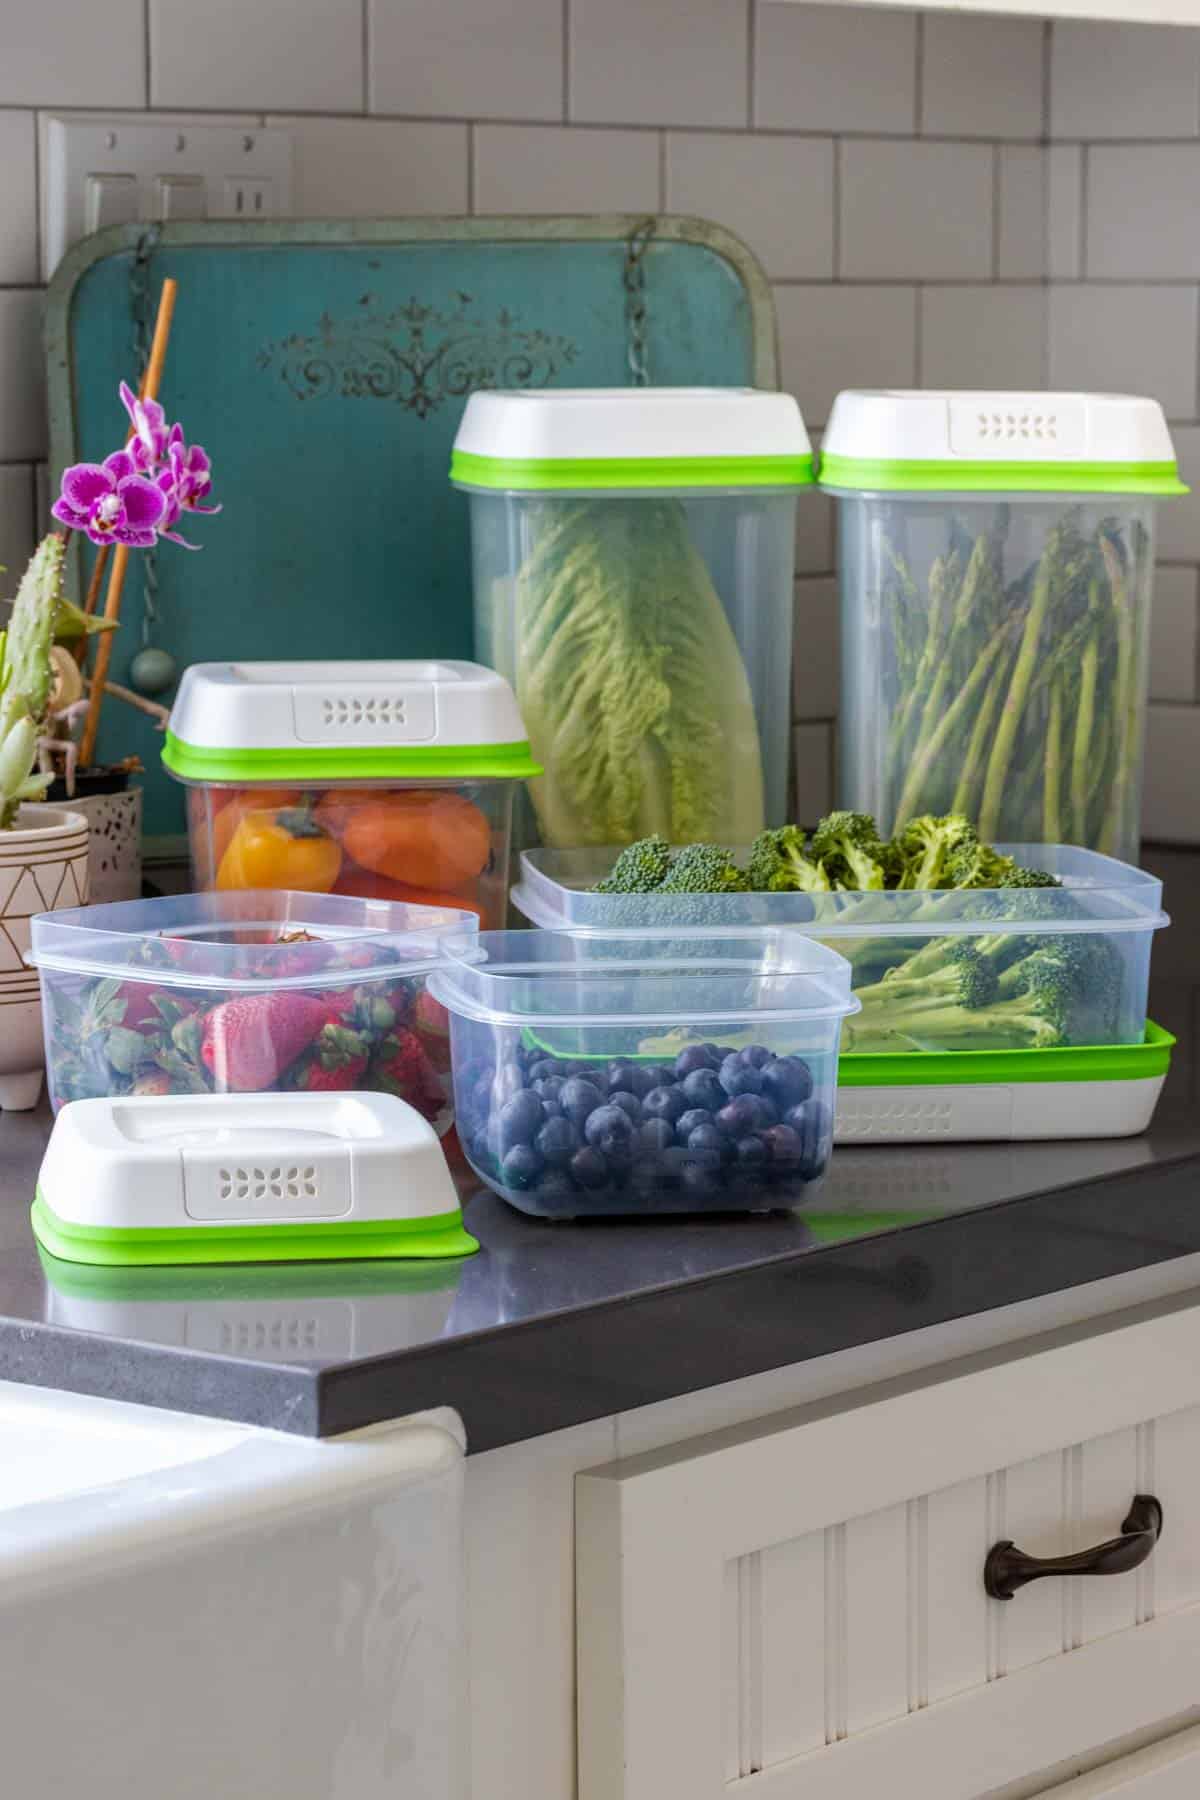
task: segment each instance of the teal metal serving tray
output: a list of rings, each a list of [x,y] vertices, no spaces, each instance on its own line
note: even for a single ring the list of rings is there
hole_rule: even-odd
[[[628,246],[644,219],[616,217],[229,222],[114,227],[83,241],[66,256],[49,289],[46,325],[53,485],[69,462],[98,459],[122,440],[126,419],[116,396],[119,379],[137,380],[134,315],[153,311],[164,276],[178,279],[179,294],[161,399],[212,456],[221,517],[190,522],[200,555],[166,544],[156,557],[156,614],[147,638],[183,666],[196,661],[285,657],[471,657],[473,635],[467,503],[447,479],[451,446],[468,393],[479,387],[630,385],[630,304],[644,300],[646,373],[653,384],[777,384],[774,319],[768,283],[748,250],[722,228],[691,218],[657,219],[630,296]],[[114,701],[105,707],[100,760],[137,752],[145,763],[146,829],[153,848],[179,847],[184,824],[182,794],[158,766],[162,739],[149,720]],[[143,645],[144,564],[132,557],[111,678],[128,684],[130,660]],[[93,550],[76,546],[72,589],[86,587]]]

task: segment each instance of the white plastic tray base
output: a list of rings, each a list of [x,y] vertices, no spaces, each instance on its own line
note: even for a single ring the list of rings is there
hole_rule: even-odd
[[[836,1143],[881,1143],[1113,1138],[1135,1135],[1149,1127],[1165,1078],[1161,1076],[1132,1080],[929,1086],[839,1087],[834,1137]]]

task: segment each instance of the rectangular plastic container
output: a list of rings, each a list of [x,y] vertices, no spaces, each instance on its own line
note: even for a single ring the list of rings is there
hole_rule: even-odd
[[[477,654],[512,683],[544,776],[530,787],[541,842],[561,847],[628,842],[657,829],[677,842],[754,832],[787,813],[796,498],[813,483],[813,458],[799,410],[791,396],[747,389],[632,388],[474,393],[468,402],[452,453],[452,480],[469,495]]]
[[[802,1205],[827,1165],[833,1136],[837,1057],[842,1020],[855,1009],[844,959],[799,933],[773,930],[733,933],[715,939],[682,930],[670,938],[597,937],[542,931],[487,933],[458,945],[448,940],[444,959],[430,978],[430,992],[448,1008],[459,1137],[471,1165],[488,1185],[519,1209],[544,1217],[792,1209]]]
[[[794,893],[686,896],[688,927],[709,931],[794,927],[841,951],[849,960],[853,990],[876,987],[889,969],[898,969],[935,940],[969,937],[1051,939],[1077,934],[1109,944],[1111,1006],[1093,1022],[1100,1032],[1087,1045],[1141,1044],[1145,1031],[1150,958],[1154,932],[1169,922],[1161,907],[1162,883],[1155,876],[1095,852],[1057,844],[1013,843],[997,846],[1025,866],[1058,876],[1062,888],[808,894]],[[680,897],[664,895],[605,895],[591,891],[611,866],[615,849],[572,852],[537,850],[522,855],[520,880],[512,901],[537,926],[580,933],[671,932],[680,916]],[[875,994],[866,1011],[846,1027],[845,1049],[897,1053],[919,1052],[927,1046],[904,1035],[889,1041],[887,996]],[[990,1044],[963,1041],[957,1049],[986,1049]],[[936,911],[937,930],[927,922]]]
[[[470,910],[487,925],[504,923],[515,789],[523,779],[537,772],[510,687],[489,669],[463,662],[302,662],[197,664],[185,672],[173,709],[162,761],[168,772],[188,786],[189,839],[194,882],[199,889],[285,888]]]
[[[444,936],[474,937],[478,922],[473,913],[331,895],[248,891],[175,896],[41,914],[32,919],[30,960],[40,971],[48,1085],[53,1108],[77,1099],[113,1095],[366,1090],[392,1093],[409,1102],[442,1132],[452,1123],[448,1022],[425,988]]]
[[[842,643],[839,804],[875,815],[885,833],[919,813],[965,812],[985,839],[1064,841],[1130,859],[1137,854],[1157,500],[1185,492],[1160,406],[1130,395],[894,391],[847,391],[837,398],[823,442],[820,485],[839,500]]]

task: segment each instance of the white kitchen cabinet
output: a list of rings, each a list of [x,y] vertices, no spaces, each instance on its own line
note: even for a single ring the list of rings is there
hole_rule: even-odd
[[[875,1793],[963,1800],[1022,1782],[1183,1716],[1200,1698],[1200,1311],[1193,1296],[825,1400],[589,1470],[577,1479],[576,1528],[580,1800],[658,1800],[669,1792],[713,1800],[731,1791],[750,1800],[858,1800]],[[1152,1493],[1162,1502],[1164,1532],[1140,1568],[1118,1576],[1040,1579],[1005,1601],[986,1597],[982,1573],[989,1546],[1004,1539],[1041,1558],[1065,1555],[1116,1537],[1135,1495]],[[1164,1800],[1176,1800],[1171,1775],[1153,1770]],[[1113,1800],[1126,1793],[1113,1766]]]
[[[1127,1756],[1123,1756],[1080,1777],[1071,1778],[1036,1796],[1036,1800],[1193,1800],[1200,1791],[1200,1728],[1192,1728],[1169,1736]]]
[[[1200,25],[1200,0],[921,0],[924,10],[945,10],[992,15],[1002,14],[1057,18],[1101,19],[1151,24]],[[911,11],[911,0],[817,0],[821,4],[862,5],[878,7],[898,6]],[[791,0],[791,3],[805,4],[810,0]],[[786,5],[790,0],[773,0]]]

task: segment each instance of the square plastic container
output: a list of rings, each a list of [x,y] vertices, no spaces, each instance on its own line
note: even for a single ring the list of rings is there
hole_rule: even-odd
[[[545,776],[530,787],[541,842],[561,847],[631,841],[656,829],[676,841],[719,838],[784,820],[787,802],[796,499],[814,483],[811,447],[795,400],[786,394],[731,388],[615,388],[473,393],[453,446],[452,480],[469,494],[477,653],[511,682]]]
[[[202,889],[288,888],[471,910],[486,924],[500,925],[505,917],[514,789],[537,772],[511,690],[491,669],[465,662],[301,662],[197,664],[186,671],[173,709],[162,761],[169,773],[188,785],[189,839],[194,883]]]
[[[185,895],[60,911],[33,917],[30,959],[40,970],[48,1084],[52,1105],[98,1096],[249,1092],[366,1090],[392,1093],[409,1102],[441,1132],[452,1122],[448,1022],[425,988],[444,936],[474,937],[478,923],[473,913],[335,896],[276,891]]]
[[[1184,491],[1160,405],[1123,394],[847,391],[838,397],[822,444],[821,486],[838,498],[842,632],[839,805],[872,813],[886,832],[919,814],[965,813],[985,839],[1063,841],[1126,858],[1137,856],[1156,504]]]
[[[487,1184],[517,1208],[544,1217],[792,1209],[802,1205],[827,1166],[833,1137],[837,1057],[842,1020],[855,1009],[845,959],[799,933],[772,930],[731,933],[717,939],[682,929],[670,938],[583,936],[544,931],[485,933],[460,945],[448,940],[444,960],[430,978],[430,991],[450,1012],[452,1058],[460,1140],[471,1165]]]
[[[819,939],[848,957],[853,991],[869,992],[863,1012],[845,1028],[844,1049],[867,1053],[903,1054],[952,1048],[946,1034],[929,1043],[900,1028],[900,994],[890,995],[883,979],[937,940],[988,937],[1006,961],[1008,945],[1022,938],[1032,944],[1075,936],[1106,943],[1107,1000],[1087,1015],[1088,1036],[1079,1045],[1141,1044],[1145,1035],[1150,958],[1154,932],[1170,922],[1161,907],[1162,883],[1154,876],[1098,853],[1066,845],[1018,843],[997,846],[1023,865],[1058,876],[1061,888],[809,894],[791,893],[691,896],[647,895],[605,895],[591,891],[608,870],[617,851],[525,852],[512,900],[536,926],[582,933],[647,933],[673,931],[684,906],[689,927],[716,932],[757,927],[792,927]],[[972,1040],[967,1016],[954,1048],[1012,1050],[1023,1046],[988,1035]]]

